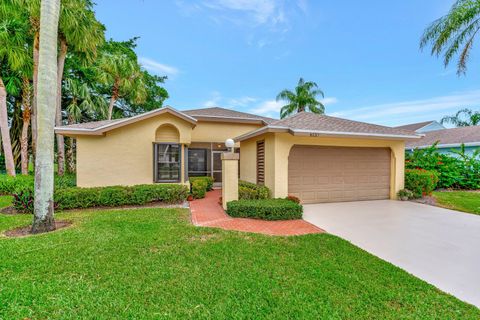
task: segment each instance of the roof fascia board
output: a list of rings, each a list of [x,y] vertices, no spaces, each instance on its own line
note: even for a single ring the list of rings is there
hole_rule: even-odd
[[[92,135],[103,135],[107,131],[126,125],[132,123],[166,113],[170,113],[188,122],[189,122],[195,126],[197,122],[195,118],[180,112],[168,106],[160,109],[153,110],[136,116],[135,116],[121,120],[108,124],[92,129],[80,128],[76,128],[56,127],[55,132],[60,134],[63,133],[68,134],[75,133],[79,134]]]

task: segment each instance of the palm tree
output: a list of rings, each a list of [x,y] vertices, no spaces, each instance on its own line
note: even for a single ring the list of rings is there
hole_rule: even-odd
[[[32,233],[47,232],[55,229],[53,192],[54,190],[54,138],[55,108],[57,91],[55,86],[57,78],[57,50],[58,26],[60,11],[60,0],[41,0],[41,8],[39,54],[38,77],[37,108],[37,149],[35,161],[35,181],[34,214],[32,229]]]
[[[446,123],[450,123],[456,126],[456,127],[460,127],[473,126],[480,125],[480,111],[474,111],[470,109],[465,108],[458,111],[455,115],[451,116],[446,116],[441,119],[442,124]]]
[[[55,126],[62,126],[62,84],[64,72],[65,61],[67,54],[69,48],[83,56],[87,62],[91,62],[95,56],[97,47],[103,44],[105,27],[95,18],[95,14],[92,9],[93,3],[88,0],[70,0],[66,1],[62,1],[59,25],[59,43],[60,47],[57,65],[57,93],[56,116]],[[58,174],[62,176],[64,172],[65,156],[65,149],[64,136],[57,134],[57,156]]]
[[[146,97],[146,92],[145,87],[143,84],[143,74],[137,61],[127,54],[119,52],[104,52],[101,57],[98,66],[99,81],[103,84],[111,88],[110,101],[108,111],[108,120],[112,119],[113,111],[116,101],[121,97],[129,96],[131,100],[136,103],[140,103],[144,101]]]
[[[24,67],[28,60],[25,48],[25,44],[27,41],[27,35],[26,26],[10,12],[11,16],[6,15],[2,17],[0,24],[0,70],[2,65],[13,71],[19,71]],[[6,170],[9,175],[15,176],[15,167],[10,136],[8,121],[7,104],[7,91],[3,80],[0,74],[0,128],[2,139],[2,144],[5,157]],[[2,7],[2,12],[8,14],[6,7]]]
[[[480,1],[464,0],[457,0],[446,15],[434,21],[425,31],[421,39],[420,46],[423,50],[428,44],[432,44],[431,55],[440,56],[443,52],[443,57],[444,65],[447,66],[458,53],[457,74],[464,74],[467,68],[467,64],[473,44],[475,38],[480,29]]]
[[[306,83],[303,78],[300,78],[294,92],[287,89],[283,90],[277,95],[276,100],[278,101],[282,100],[288,103],[281,108],[280,115],[282,119],[294,113],[300,112],[307,111],[318,114],[323,114],[325,110],[324,105],[319,101],[315,99],[319,95],[324,96],[323,90],[318,89],[317,83],[308,81]]]
[[[107,108],[105,99],[97,95],[91,94],[91,89],[87,83],[74,78],[66,78],[64,91],[67,102],[66,112],[67,110],[67,123],[70,124],[79,123],[82,119],[83,115],[91,115],[91,118],[95,118],[99,114],[101,118],[105,117]],[[75,172],[74,151],[74,138],[69,138],[67,143],[66,154],[67,171],[71,173]]]

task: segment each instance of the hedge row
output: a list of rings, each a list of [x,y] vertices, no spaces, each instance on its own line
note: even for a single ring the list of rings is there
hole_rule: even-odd
[[[268,187],[259,185],[252,183],[244,181],[239,181],[239,188],[238,186],[239,198],[241,200],[266,199],[270,198],[270,191]]]
[[[9,176],[5,174],[0,174],[0,194],[6,195],[28,190],[33,190],[34,186],[34,175],[18,175],[14,177]],[[76,187],[76,180],[75,175],[71,174],[67,174],[62,176],[55,175],[54,181],[56,189],[65,188]]]
[[[227,212],[231,217],[252,218],[267,220],[285,220],[302,219],[303,207],[299,204],[293,201],[286,199],[264,199],[262,200],[242,200],[232,201],[227,203]]]
[[[54,196],[55,207],[60,210],[69,209],[100,207],[111,207],[127,205],[142,205],[153,202],[178,203],[186,200],[188,193],[186,186],[175,184],[154,184],[150,185],[120,186],[85,188],[77,188],[79,187],[55,189]],[[33,212],[33,192],[26,190],[14,194],[14,205],[17,210],[25,212]]]

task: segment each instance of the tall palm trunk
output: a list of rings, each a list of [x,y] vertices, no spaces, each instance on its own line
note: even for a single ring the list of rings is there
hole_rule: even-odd
[[[20,141],[21,149],[21,175],[27,175],[28,173],[29,158],[28,155],[28,133],[30,124],[31,114],[31,100],[30,83],[28,78],[23,78],[22,99],[22,103],[23,107],[22,116],[23,123]]]
[[[55,109],[57,92],[56,88],[57,76],[57,41],[60,0],[41,0],[39,61],[38,72],[37,111],[37,147],[36,156],[34,214],[32,229],[32,233],[36,233],[50,231],[55,229],[53,193],[54,191],[54,128],[56,108]]]
[[[75,142],[74,138],[70,137],[68,137],[66,141],[66,169],[68,173],[73,173],[76,171],[74,154]],[[68,119],[68,123],[69,125],[74,124],[74,120],[73,119],[69,114]]]
[[[15,167],[10,136],[8,124],[8,116],[6,98],[7,100],[7,94],[5,86],[3,81],[0,76],[0,130],[2,138],[2,144],[4,153],[6,170],[8,175],[15,176]]]
[[[62,100],[62,84],[64,68],[65,61],[68,47],[66,41],[64,37],[60,37],[60,49],[58,58],[57,71],[57,96],[56,111],[55,126],[62,126],[62,108],[61,104]],[[65,143],[64,136],[56,133],[57,149],[57,155],[58,175],[63,175],[65,168]]]
[[[113,86],[112,91],[112,95],[110,101],[108,112],[108,120],[111,120],[112,118],[113,110],[115,103],[118,98],[119,94],[119,81],[120,80],[116,79]]]
[[[33,97],[31,115],[31,130],[32,132],[31,137],[32,141],[31,142],[32,152],[33,164],[35,164],[36,151],[37,131],[37,120],[36,116],[37,112],[37,95],[38,87],[37,89],[38,81],[38,75],[39,53],[39,32],[35,32],[34,38],[33,51]]]

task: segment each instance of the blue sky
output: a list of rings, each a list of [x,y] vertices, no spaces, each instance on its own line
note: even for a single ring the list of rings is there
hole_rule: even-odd
[[[144,67],[157,74],[169,76],[165,86],[171,95],[166,104],[178,109],[187,109],[216,106],[276,117],[281,104],[274,101],[278,92],[285,88],[293,89],[299,77],[316,82],[325,93],[326,113],[355,120],[392,125],[436,119],[464,107],[478,108],[480,104],[479,48],[474,48],[467,75],[460,77],[456,76],[454,64],[445,69],[441,60],[419,50],[419,39],[425,27],[431,22],[447,12],[454,0],[414,0],[392,1],[370,0],[361,1],[349,0],[330,1],[324,0],[178,0],[174,1],[142,0],[101,0],[96,7],[97,17],[107,26],[107,36],[121,41],[139,35],[137,52]]]

